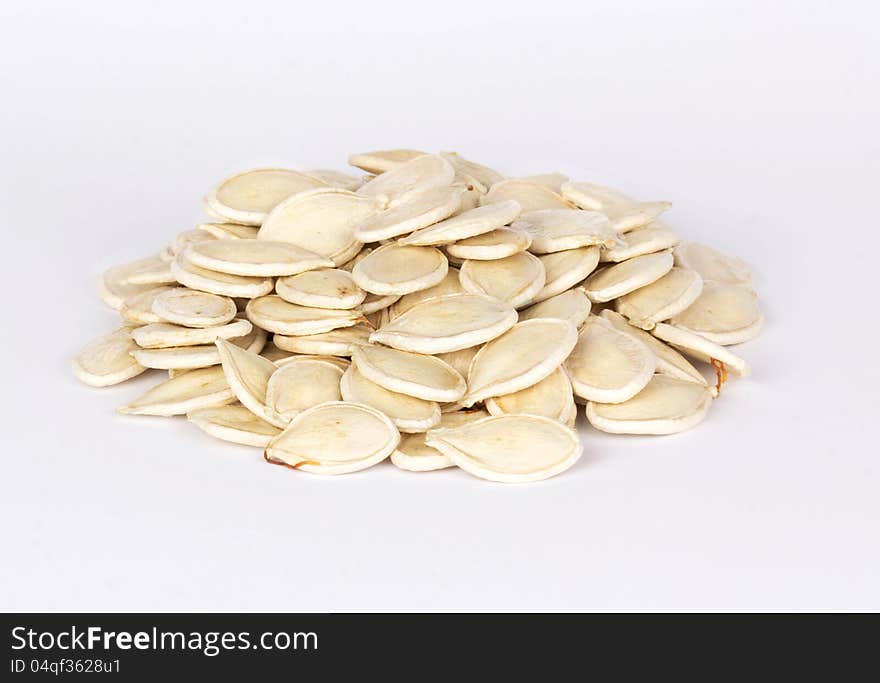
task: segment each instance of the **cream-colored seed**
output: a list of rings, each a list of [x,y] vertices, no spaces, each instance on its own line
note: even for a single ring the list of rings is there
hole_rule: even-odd
[[[428,153],[409,148],[353,154],[348,161],[371,176],[321,169],[258,168],[226,177],[203,199],[206,221],[160,240],[157,254],[107,269],[100,279],[100,297],[121,315],[124,326],[89,343],[73,361],[74,375],[93,387],[115,385],[155,367],[168,377],[118,410],[129,415],[183,416],[212,437],[264,450],[266,461],[315,474],[355,473],[389,458],[401,470],[422,472],[455,467],[486,480],[511,483],[543,480],[575,465],[582,451],[575,427],[579,404],[593,428],[613,434],[672,434],[702,422],[728,375],[748,376],[750,364],[726,347],[756,338],[764,323],[750,268],[744,261],[697,242],[685,242],[665,223],[670,201],[641,199],[608,186],[574,180],[558,171],[512,178],[453,152]]]

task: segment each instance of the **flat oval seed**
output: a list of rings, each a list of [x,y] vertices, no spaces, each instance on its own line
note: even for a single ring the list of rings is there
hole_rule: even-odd
[[[352,361],[360,372],[369,380],[391,391],[401,393],[428,401],[447,402],[457,401],[465,394],[466,386],[464,378],[450,366],[435,357],[376,346],[361,346],[353,350]]]
[[[486,418],[454,428],[436,429],[428,432],[426,443],[447,455],[456,465],[477,477],[504,483],[519,483],[543,480],[569,469],[580,457],[582,448],[577,436],[573,430],[552,419],[528,415],[505,415]]]
[[[627,400],[642,390],[650,380],[656,365],[655,357],[647,346],[633,337],[619,331],[603,318],[591,315],[578,335],[577,344],[564,364],[576,395],[584,399],[606,403],[619,403]]]
[[[671,324],[698,334],[717,344],[724,345],[738,344],[750,340],[758,335],[764,321],[758,305],[756,292],[743,286],[710,282],[705,285],[700,295],[684,310],[675,312],[671,317]]]
[[[580,328],[588,318],[591,308],[591,302],[581,287],[577,287],[532,305],[519,312],[519,322],[539,318],[555,318],[571,322],[576,328]]]
[[[171,271],[171,267],[169,262],[157,256],[150,265],[145,264],[140,268],[129,273],[126,278],[126,282],[130,284],[150,284],[154,285],[174,283],[175,279]]]
[[[122,305],[119,310],[121,317],[128,323],[140,325],[165,321],[162,317],[156,314],[152,309],[155,300],[161,295],[177,288],[168,286],[159,286],[128,298],[124,300]]]
[[[450,163],[439,155],[425,154],[397,166],[369,181],[359,188],[357,193],[377,199],[383,206],[392,207],[411,201],[413,197],[432,188],[452,185],[456,173]]]
[[[352,276],[357,284],[366,291],[380,295],[401,295],[429,288],[441,282],[448,272],[448,261],[441,251],[431,247],[412,247],[395,244],[387,244],[373,251],[353,268]]]
[[[521,252],[507,258],[488,261],[468,260],[462,266],[459,276],[462,287],[470,293],[490,296],[516,308],[527,305],[544,286],[546,277],[543,264],[537,257],[527,252]]]
[[[166,380],[148,391],[127,405],[119,408],[118,412],[125,414],[163,416],[183,415],[194,409],[223,405],[233,402],[235,397],[226,380],[222,369],[218,367],[200,368]]]
[[[650,331],[653,335],[692,357],[707,363],[718,362],[738,376],[745,377],[751,373],[751,368],[747,362],[723,346],[715,343],[698,334],[671,324],[659,323]]]
[[[350,327],[335,329],[327,332],[308,335],[290,336],[274,334],[274,343],[281,349],[295,353],[329,355],[336,356],[351,356],[354,348],[359,345],[368,343],[372,328],[366,325],[355,325]]]
[[[240,405],[225,405],[192,410],[187,413],[187,419],[208,434],[217,438],[234,443],[265,448],[274,436],[278,435],[281,430],[257,417],[245,407]]]
[[[603,249],[601,258],[601,262],[621,262],[635,257],[665,250],[676,246],[680,241],[678,235],[661,224],[657,222],[629,232],[622,239],[623,243],[608,249]]]
[[[563,369],[559,368],[544,379],[533,385],[517,392],[486,399],[486,407],[491,415],[516,414],[526,414],[546,417],[565,423],[570,417],[574,405],[572,385]]]
[[[629,319],[630,323],[643,329],[650,329],[658,322],[669,319],[685,310],[696,301],[703,289],[703,280],[696,271],[673,267],[668,273],[652,283],[618,298],[615,303],[616,310]]]
[[[358,224],[355,229],[355,237],[362,242],[374,242],[394,238],[432,225],[447,218],[457,211],[461,205],[462,193],[459,188],[448,186],[440,186],[431,188],[408,198],[405,202],[373,216]]]
[[[152,323],[132,330],[131,336],[140,348],[164,348],[201,345],[213,343],[217,339],[229,339],[246,335],[251,331],[252,325],[249,321],[242,319],[237,319],[227,324],[218,326],[199,328],[191,328],[168,323]]]
[[[445,247],[447,254],[460,259],[473,260],[492,260],[504,258],[524,251],[529,248],[531,241],[530,237],[521,231],[508,228],[501,228],[450,244]]]
[[[352,364],[343,374],[340,385],[341,396],[345,401],[367,405],[379,410],[393,421],[399,431],[409,433],[423,432],[439,424],[441,417],[439,405],[434,401],[428,401],[389,390],[369,380]]]
[[[497,337],[512,327],[517,321],[516,310],[496,299],[484,295],[468,294],[453,294],[430,299],[419,303],[398,317],[384,325],[369,336],[371,342],[384,344],[402,350],[428,354],[445,353],[478,345]]]
[[[217,349],[214,345],[200,345],[194,346],[157,349],[147,349],[137,348],[130,353],[144,367],[167,370],[186,370],[207,367],[220,364],[220,358]],[[255,326],[248,335],[229,341],[254,353],[259,353],[265,345],[267,337],[266,332]]]
[[[88,343],[76,357],[73,363],[73,372],[79,380],[91,386],[98,387],[110,386],[123,382],[144,372],[146,368],[138,363],[131,354],[137,347],[130,335],[131,328],[123,327],[102,336]]]
[[[507,200],[516,200],[520,205],[523,213],[542,209],[571,208],[573,207],[557,193],[539,184],[519,179],[509,179],[498,182],[491,186],[488,192],[480,200],[481,206]]]
[[[192,264],[213,271],[253,277],[278,276],[293,275],[318,268],[331,267],[335,264],[329,259],[290,243],[261,240],[222,239],[192,245],[186,249],[186,257]]]
[[[545,271],[546,279],[545,285],[533,298],[533,302],[540,302],[567,291],[583,280],[594,271],[599,261],[600,250],[597,246],[592,246],[546,254],[539,257]]]
[[[360,222],[378,212],[381,207],[373,199],[347,191],[334,188],[324,188],[291,196],[273,209],[260,228],[258,239],[263,240],[287,242],[332,260],[334,264],[340,265],[354,257],[360,251],[361,243],[354,237],[354,228]]]
[[[706,282],[716,282],[728,284],[751,285],[752,274],[748,265],[740,259],[725,254],[708,246],[692,242],[683,242],[674,249],[675,264],[679,266],[697,271]]]
[[[261,296],[273,290],[274,280],[270,277],[249,277],[218,272],[204,269],[191,263],[187,257],[189,247],[178,255],[172,265],[172,271],[180,284],[190,288],[221,296],[251,298]]]
[[[520,230],[529,236],[531,240],[530,251],[537,254],[546,254],[593,245],[611,247],[618,244],[617,234],[613,231],[609,219],[602,213],[577,209],[546,209],[523,213],[511,227]]]
[[[185,288],[178,287],[161,292],[152,303],[152,310],[158,317],[169,322],[189,327],[210,327],[224,324],[230,321],[236,316],[237,310],[236,304],[231,298]]]
[[[295,417],[284,431],[270,442],[265,451],[265,459],[269,462],[316,474],[341,474],[359,471],[374,465],[390,456],[400,442],[400,434],[388,417],[373,408],[353,403],[332,402],[320,405],[305,411]]]
[[[252,323],[270,332],[289,336],[317,334],[339,328],[352,326],[363,320],[360,312],[356,310],[312,308],[289,303],[276,295],[270,295],[253,299],[247,304],[246,315]]]
[[[569,182],[562,185],[561,194],[567,200],[585,210],[601,211],[610,206],[635,203],[635,199],[613,188],[589,182]]]
[[[364,302],[367,292],[358,287],[348,270],[328,269],[315,270],[288,277],[279,278],[276,282],[276,291],[279,296],[288,302],[310,307],[340,309],[352,309]]]
[[[99,290],[101,298],[107,305],[115,310],[120,310],[125,300],[136,295],[155,289],[156,284],[136,284],[129,281],[130,276],[145,268],[152,267],[159,257],[150,257],[118,266],[111,267],[103,273],[99,281]]]
[[[337,365],[322,360],[306,359],[295,359],[280,367],[270,376],[266,390],[265,401],[268,410],[276,417],[278,422],[287,423],[296,415],[307,409],[325,402],[342,400],[340,389],[340,382],[343,372]]]
[[[468,393],[461,401],[466,408],[487,398],[516,392],[533,385],[545,378],[560,366],[575,346],[578,336],[576,328],[570,322],[554,319],[535,319],[518,323],[500,337],[489,342],[475,355],[468,373]]]
[[[605,207],[602,211],[611,221],[612,229],[619,235],[647,225],[657,219],[660,215],[671,207],[671,203],[664,201],[655,201],[653,202],[636,202],[629,204],[616,204]]]
[[[455,466],[451,459],[436,449],[425,444],[426,432],[409,434],[402,434],[401,440],[397,448],[391,457],[392,463],[400,469],[415,472],[434,471]],[[439,428],[455,427],[489,417],[489,413],[480,409],[442,413]]]
[[[406,245],[428,246],[443,245],[487,233],[513,222],[521,213],[520,205],[514,200],[506,200],[465,211],[443,221],[417,231],[408,236],[400,239],[398,243]]]
[[[586,414],[591,424],[602,431],[618,434],[643,434],[662,435],[681,432],[694,426],[703,420],[712,401],[712,397],[708,387],[664,375],[655,375],[642,391],[627,401],[615,404],[606,404],[591,402],[587,403]]]
[[[348,163],[370,173],[381,174],[416,158],[425,155],[425,152],[409,149],[396,149],[392,150],[383,150],[349,155]]]
[[[623,316],[609,309],[601,311],[601,316],[612,324],[617,330],[629,335],[645,344],[654,354],[656,363],[655,372],[671,376],[675,378],[707,385],[707,381],[699,371],[685,358],[678,352],[649,333],[630,325]]]
[[[222,339],[218,339],[215,343],[219,354],[222,369],[230,388],[238,400],[259,418],[278,427],[284,427],[288,421],[275,414],[267,405],[267,394],[269,379],[278,368],[272,362],[255,353],[250,352]]]
[[[321,180],[289,169],[264,168],[251,170],[236,174],[225,179],[205,198],[205,204],[210,213],[226,220],[247,225],[260,225],[272,209],[283,200],[295,194],[327,185]]]
[[[634,258],[624,262],[603,268],[593,273],[584,283],[584,287],[589,298],[596,303],[606,302],[622,296],[656,281],[672,269],[673,265],[673,258],[670,252],[660,252]]]

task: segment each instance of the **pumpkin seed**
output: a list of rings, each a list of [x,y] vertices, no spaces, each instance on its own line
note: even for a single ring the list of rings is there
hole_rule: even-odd
[[[529,415],[504,415],[490,417],[456,427],[435,429],[428,432],[425,443],[447,455],[457,466],[475,476],[492,481],[507,483],[521,483],[543,480],[569,469],[580,457],[582,448],[576,433],[571,429],[557,421],[548,418]]]
[[[265,458],[269,462],[316,474],[341,474],[354,472],[368,468],[389,457],[400,441],[400,435],[390,419],[377,410],[360,404],[341,402],[328,402],[302,412],[293,419],[283,432],[272,439],[266,448]]]
[[[131,354],[138,347],[130,335],[131,327],[123,327],[102,336],[88,343],[74,359],[73,370],[76,377],[90,386],[99,387],[111,386],[123,382],[144,372],[147,368],[139,364]]]
[[[516,310],[491,296],[472,294],[452,294],[426,300],[417,304],[370,335],[370,342],[385,344],[400,350],[429,354],[444,353],[475,346],[500,336],[517,322]]]
[[[587,418],[594,427],[603,431],[618,434],[648,434],[661,435],[681,432],[694,426],[703,420],[712,401],[712,397],[708,388],[693,382],[679,379],[667,375],[659,374],[653,376],[646,386],[637,394],[626,401],[614,404],[588,402],[586,410]]]
[[[650,380],[656,365],[655,357],[646,345],[634,337],[619,331],[605,319],[597,316],[590,316],[578,335],[577,344],[565,362],[565,369],[572,383],[574,393],[583,399],[605,403],[619,403],[627,400],[642,390]]]

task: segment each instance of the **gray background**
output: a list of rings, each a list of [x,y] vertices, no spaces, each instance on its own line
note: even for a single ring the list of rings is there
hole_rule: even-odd
[[[3,247],[6,316],[2,336],[4,466],[0,482],[0,608],[22,610],[880,609],[876,421],[880,364],[877,352],[878,41],[876,11],[869,2],[694,2],[194,3],[3,3],[0,9]],[[117,416],[113,410],[156,380],[156,376],[102,391],[77,384],[68,367],[79,346],[116,323],[95,294],[97,276],[109,265],[151,253],[200,218],[199,199],[219,178],[238,169],[267,164],[344,168],[347,153],[396,146],[455,150],[513,175],[556,170],[618,187],[639,197],[675,201],[667,221],[684,235],[742,256],[754,265],[768,323],[764,335],[740,349],[755,368],[751,380],[731,382],[699,429],[667,438],[611,437],[582,427],[585,456],[568,474],[534,486],[493,485],[456,470],[416,476],[386,464],[354,476],[321,478],[267,466],[257,451],[213,440],[182,421]]]

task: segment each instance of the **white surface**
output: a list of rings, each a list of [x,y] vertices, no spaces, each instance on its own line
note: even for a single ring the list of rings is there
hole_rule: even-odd
[[[0,608],[20,610],[311,610],[880,609],[880,475],[875,434],[880,376],[876,295],[878,148],[877,11],[873,3],[779,2],[707,3],[668,3],[180,3],[3,3],[0,9],[0,63],[6,315],[2,333],[4,466],[0,484]],[[493,485],[456,471],[413,475],[385,465],[345,478],[321,478],[266,465],[256,450],[215,441],[184,421],[118,416],[113,409],[144,389],[153,378],[102,391],[77,384],[68,363],[81,344],[117,323],[96,297],[95,280],[104,267],[154,251],[200,218],[199,199],[219,177],[261,164],[343,168],[347,153],[394,146],[455,150],[514,175],[559,170],[649,199],[673,199],[668,222],[686,236],[738,254],[754,264],[768,323],[764,335],[741,348],[755,370],[751,380],[732,380],[699,429],[669,438],[619,438],[584,429],[585,456],[569,474],[532,486]]]

